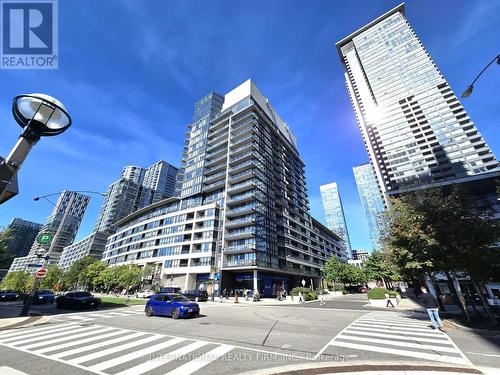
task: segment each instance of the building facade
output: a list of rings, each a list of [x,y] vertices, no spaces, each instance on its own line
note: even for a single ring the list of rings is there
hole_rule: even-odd
[[[55,243],[47,264],[58,264],[61,255],[64,247],[73,243],[90,199],[88,196],[78,193],[70,191],[65,191],[60,194],[56,204],[53,210],[42,227],[39,233],[50,233],[54,236],[61,224],[62,228],[58,238],[54,238]],[[27,256],[15,258],[8,272],[30,269],[42,264],[42,262],[36,255],[38,251],[48,249],[48,246],[39,244],[35,241],[32,245],[30,250]],[[68,214],[64,220],[65,211],[69,205]]]
[[[370,255],[370,252],[366,250],[353,249],[352,252],[352,259],[348,259],[348,263],[353,265],[357,267],[358,268],[363,268],[366,262]]]
[[[327,227],[341,237],[348,254],[351,258],[351,247],[349,235],[342,202],[337,183],[334,182],[320,186],[320,190],[322,201]]]
[[[132,261],[139,264],[162,264],[160,281],[165,285],[169,280],[184,288],[207,279],[211,273],[217,274],[223,288],[236,290],[259,289],[263,295],[271,295],[279,288],[290,290],[304,278],[319,286],[321,267],[328,257],[335,256],[344,261],[347,257],[339,237],[310,216],[304,165],[298,153],[295,140],[290,130],[252,81],[248,80],[224,96],[211,93],[196,103],[193,121],[189,126],[183,155],[182,182],[179,199],[169,199],[156,203],[125,218],[118,223],[119,230],[107,240],[105,259],[111,265]],[[130,259],[118,251],[129,244],[116,244],[123,240],[117,237],[129,231],[131,236],[137,222],[141,231],[146,230],[147,221],[161,223],[160,215],[188,215],[191,220],[201,208],[214,210],[213,227],[209,227],[211,250],[201,258],[210,258],[210,266],[196,272],[188,270],[192,261],[196,222],[186,222],[184,216],[175,230],[181,233],[172,236],[162,230],[151,231],[153,239],[137,237],[137,249],[142,249],[147,244],[151,255],[139,251],[144,260]],[[177,247],[175,251],[185,252],[168,256],[179,256],[178,261],[165,263],[164,258],[157,262],[160,250],[167,243]]]
[[[25,257],[29,252],[37,235],[42,227],[42,224],[29,221],[19,218],[14,218],[6,229],[10,231],[10,240],[6,241],[6,245],[10,253],[16,257]]]
[[[370,239],[374,250],[381,250],[381,245],[380,241],[385,231],[385,222],[383,214],[386,207],[374,172],[371,164],[367,163],[353,168],[353,170],[358,192],[363,210],[367,219]]]
[[[406,19],[403,3],[340,41],[336,45],[345,73],[346,83],[356,116],[379,186],[384,198],[416,188],[424,188],[498,170],[498,162],[476,127]]]
[[[66,272],[74,262],[87,256],[90,256],[97,259],[101,259],[105,246],[107,238],[107,233],[101,232],[93,232],[92,234],[77,242],[67,246],[65,246],[59,260],[58,265]]]
[[[164,199],[175,196],[176,183],[178,168],[162,160],[161,160],[145,169],[142,184],[142,191],[139,200],[139,207],[141,208]]]

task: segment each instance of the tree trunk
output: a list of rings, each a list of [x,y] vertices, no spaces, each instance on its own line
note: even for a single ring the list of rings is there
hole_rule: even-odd
[[[451,276],[449,272],[445,272],[447,277],[451,282],[451,283],[459,301],[459,306],[465,316],[467,321],[470,322],[470,318],[466,305],[464,297],[461,291],[459,283],[456,277],[455,276]]]
[[[498,321],[495,315],[490,308],[488,301],[484,298],[484,296],[481,291],[477,280],[471,274],[470,277],[471,281],[481,301],[490,321],[494,326],[498,325]]]
[[[384,278],[381,278],[381,279],[384,289],[388,289],[387,288]]]

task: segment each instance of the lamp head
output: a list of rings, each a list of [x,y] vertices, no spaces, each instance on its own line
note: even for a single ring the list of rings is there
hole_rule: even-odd
[[[35,196],[34,201],[39,201],[40,199],[40,197],[36,197]]]
[[[499,64],[500,66],[500,55],[497,56],[497,62],[496,60],[497,64]]]
[[[468,97],[472,94],[473,90],[473,85],[469,85],[466,90],[462,93],[461,97],[464,98]]]
[[[65,106],[58,100],[46,94],[36,93],[16,96],[13,101],[13,105],[12,109],[14,118],[22,128],[29,127],[39,136],[51,136],[59,134],[65,131],[71,124],[71,118],[67,112]]]

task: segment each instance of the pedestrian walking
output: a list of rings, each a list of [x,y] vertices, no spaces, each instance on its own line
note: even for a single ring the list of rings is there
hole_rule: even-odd
[[[421,289],[422,293],[420,297],[426,309],[432,324],[431,327],[434,329],[438,329],[444,331],[442,322],[440,319],[438,310],[438,303],[435,297],[427,291],[426,287],[422,286]]]
[[[326,307],[326,302],[323,295],[321,295],[319,296],[320,302],[320,306]]]
[[[299,291],[298,293],[298,297],[299,303],[304,303],[304,298],[302,292]]]
[[[389,307],[390,304],[393,308],[395,307],[390,299],[390,297],[389,293],[386,292],[385,295],[386,301],[387,299],[386,307]]]

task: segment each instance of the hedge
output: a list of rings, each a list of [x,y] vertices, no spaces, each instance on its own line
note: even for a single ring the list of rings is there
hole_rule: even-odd
[[[298,296],[298,294],[300,291],[305,298],[305,301],[313,300],[317,299],[317,295],[316,292],[308,288],[302,287],[294,287],[291,292],[292,296]]]
[[[369,290],[367,295],[368,299],[386,299],[385,294],[388,293],[391,298],[395,298],[397,295],[397,293],[393,291],[388,290],[384,288],[374,288],[370,290]]]

